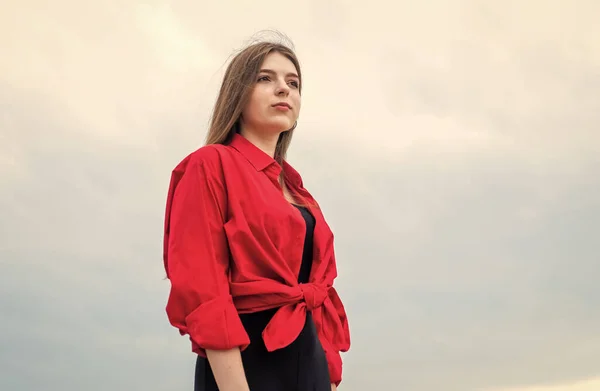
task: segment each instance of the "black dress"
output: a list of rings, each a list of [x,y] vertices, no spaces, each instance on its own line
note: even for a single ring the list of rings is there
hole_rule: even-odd
[[[242,353],[243,364],[250,391],[330,391],[331,387],[327,364],[324,352],[317,335],[317,331],[310,312],[307,313],[307,317],[304,327],[297,339],[291,344],[284,348],[271,352],[267,351],[262,338],[262,332],[277,310],[273,309],[249,314],[240,314],[241,320],[250,339],[250,344]],[[298,283],[306,283],[309,279],[312,263],[313,237],[315,219],[305,207],[296,206],[305,220],[307,229],[305,238],[301,268],[298,278]],[[208,361],[205,357],[198,356],[196,364],[194,391],[219,391]]]

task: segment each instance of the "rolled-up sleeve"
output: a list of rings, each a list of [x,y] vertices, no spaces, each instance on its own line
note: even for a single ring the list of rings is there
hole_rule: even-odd
[[[182,335],[190,335],[193,351],[205,357],[205,349],[224,350],[239,347],[244,350],[250,342],[233,302],[229,286],[229,266],[230,254],[224,227],[227,209],[227,196],[220,167],[213,167],[215,163],[191,160],[179,175],[177,182],[172,180],[167,215],[167,232],[165,261],[171,288],[166,310],[170,323],[179,330]]]

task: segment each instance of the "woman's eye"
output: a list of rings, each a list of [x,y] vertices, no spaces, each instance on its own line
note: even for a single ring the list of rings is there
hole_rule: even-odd
[[[259,77],[258,81],[264,81],[262,80],[268,81],[269,79],[269,77],[267,76],[262,76],[260,77]]]
[[[291,81],[290,83],[294,88],[298,88],[299,84],[297,81]]]

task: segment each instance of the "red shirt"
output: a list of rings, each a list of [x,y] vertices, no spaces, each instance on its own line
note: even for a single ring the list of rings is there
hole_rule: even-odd
[[[250,344],[249,338],[240,320],[239,313],[248,313],[279,307],[263,333],[264,342],[269,351],[285,347],[294,341],[304,326],[307,310],[312,312],[319,338],[327,358],[331,382],[337,384],[341,383],[342,363],[340,352],[349,350],[350,338],[347,317],[342,303],[332,284],[337,274],[334,250],[334,237],[315,200],[303,186],[301,176],[286,162],[281,165],[239,134],[235,134],[229,145],[207,145],[190,154],[173,170],[167,200],[164,239],[164,262],[171,289],[166,309],[171,324],[190,337],[193,351],[205,357],[205,349],[223,350],[239,347],[243,350]],[[283,168],[291,192],[305,199],[316,221],[314,234],[313,261],[309,283],[298,284],[306,225],[301,213],[285,199],[277,178]]]

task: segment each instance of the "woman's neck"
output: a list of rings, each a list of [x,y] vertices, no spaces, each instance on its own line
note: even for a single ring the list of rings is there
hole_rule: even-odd
[[[270,156],[274,157],[277,144],[279,138],[279,134],[269,135],[263,135],[257,132],[253,132],[245,129],[240,130],[241,135],[257,147]]]

